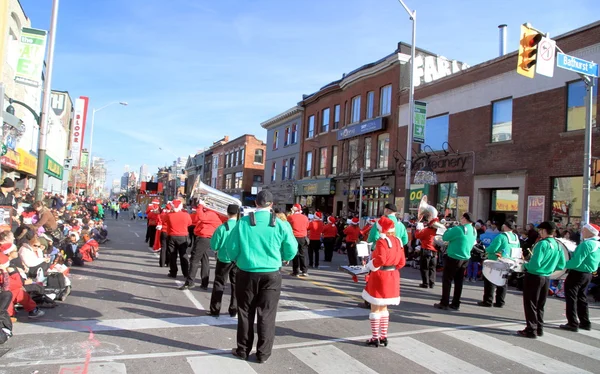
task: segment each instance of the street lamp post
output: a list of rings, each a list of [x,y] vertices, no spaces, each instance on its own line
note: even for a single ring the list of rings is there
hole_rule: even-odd
[[[405,185],[404,212],[405,214],[409,213],[411,177],[412,163],[413,126],[414,118],[414,65],[416,50],[415,43],[416,45],[416,10],[412,11],[407,7],[403,0],[398,0],[408,14],[412,23],[412,36],[411,49],[410,72],[409,106],[409,118],[407,136],[407,147]]]
[[[92,114],[92,118],[90,138],[90,144],[88,154],[88,163],[86,183],[86,192],[89,197],[90,178],[90,174],[92,158],[92,154],[93,138],[94,131],[95,113],[111,105],[118,104],[125,106],[129,104],[126,102],[122,102],[116,101],[110,103],[103,106],[98,109],[93,109]]]

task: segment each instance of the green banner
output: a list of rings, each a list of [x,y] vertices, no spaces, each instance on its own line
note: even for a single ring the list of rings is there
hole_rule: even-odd
[[[410,194],[409,209],[412,210],[416,210],[423,196],[429,194],[429,185],[419,184],[411,184]]]
[[[44,66],[44,62],[46,46],[46,40],[47,32],[44,30],[35,29],[23,27],[21,35],[20,52],[15,74],[15,82],[35,87],[39,87],[42,83],[42,74]]]
[[[415,101],[414,104],[413,134],[413,142],[418,143],[425,144],[425,131],[427,115],[426,107],[427,103],[419,101]]]
[[[45,160],[44,172],[48,175],[56,178],[62,180],[63,176],[63,166],[62,166],[56,161],[50,157],[46,155]]]

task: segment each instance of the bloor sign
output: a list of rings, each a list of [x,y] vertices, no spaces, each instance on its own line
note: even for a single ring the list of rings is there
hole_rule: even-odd
[[[84,134],[89,98],[82,96],[80,98],[76,99],[73,120],[73,126],[71,134],[70,144],[72,164],[78,166],[81,154],[81,150],[83,145]]]

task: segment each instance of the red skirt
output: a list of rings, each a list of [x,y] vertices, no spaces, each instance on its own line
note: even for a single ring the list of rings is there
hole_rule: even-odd
[[[371,304],[376,305],[398,305],[400,302],[400,275],[398,270],[386,271],[378,270],[369,274],[368,282],[362,293],[362,298]]]

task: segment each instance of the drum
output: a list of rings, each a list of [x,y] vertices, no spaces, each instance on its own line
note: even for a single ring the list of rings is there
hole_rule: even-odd
[[[557,241],[564,254],[566,261],[570,260],[572,254],[575,250],[577,246],[575,242],[562,238],[556,238],[556,242]],[[566,269],[558,270],[551,274],[550,279],[554,280],[566,278]]]
[[[508,276],[511,270],[510,269],[511,264],[507,261],[501,261],[485,260],[483,263],[482,272],[483,276],[495,285],[501,287],[506,286]]]

